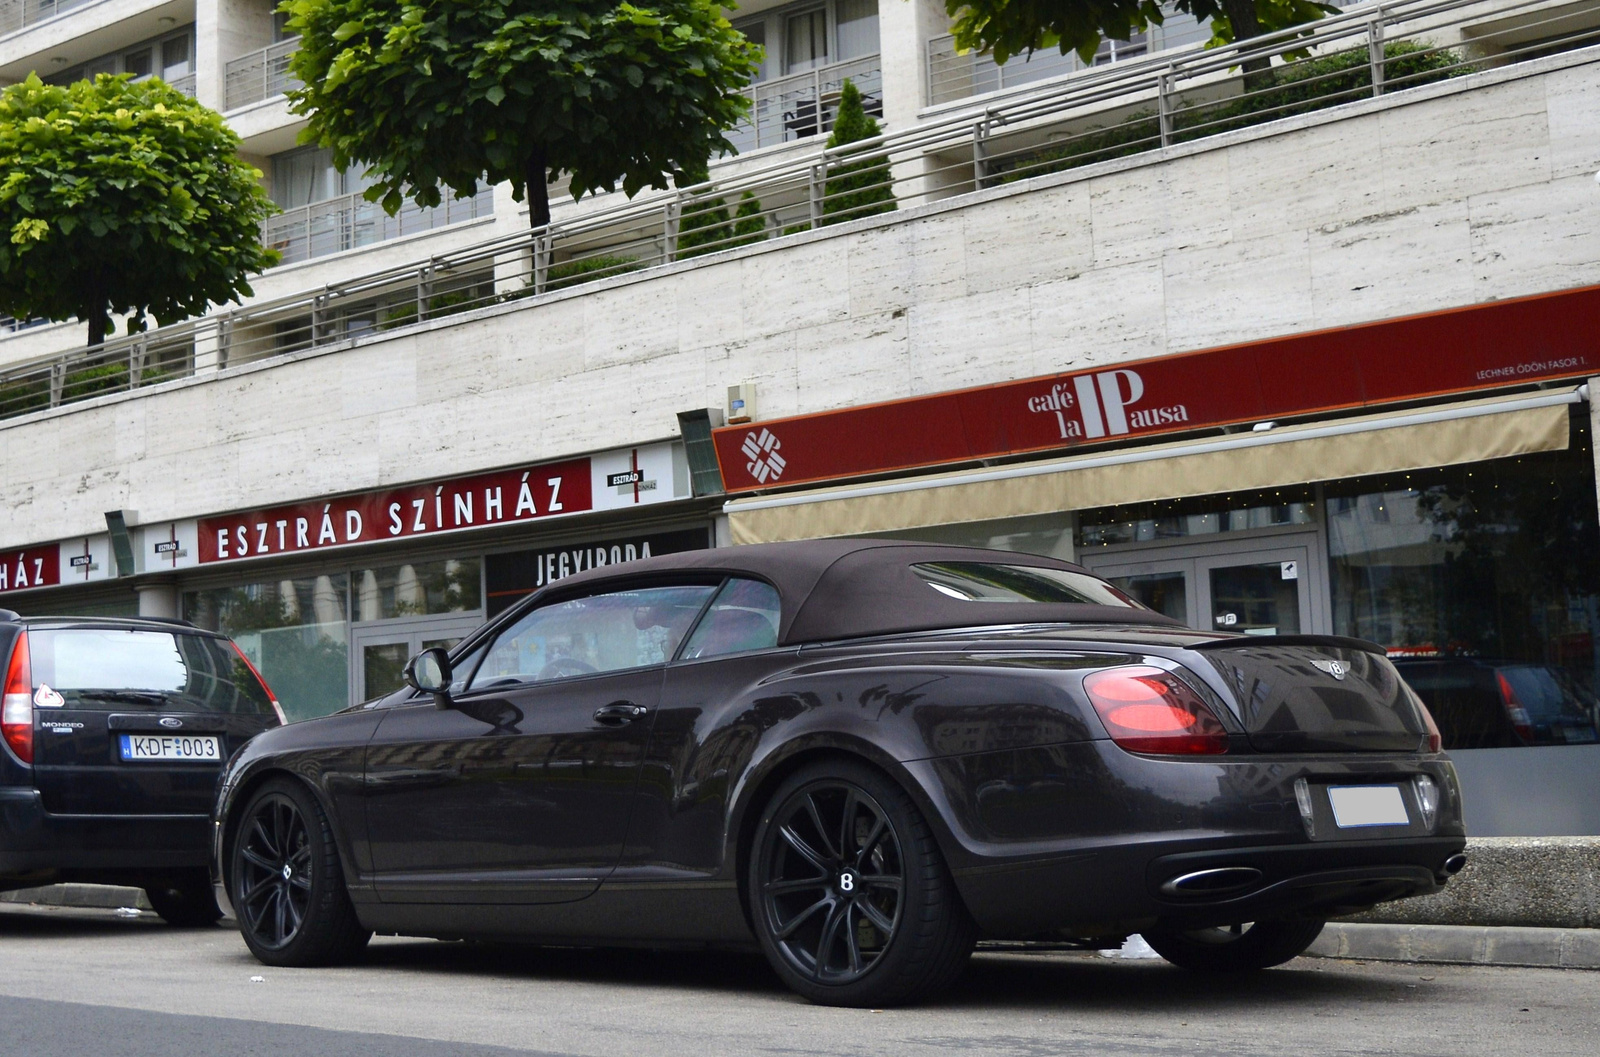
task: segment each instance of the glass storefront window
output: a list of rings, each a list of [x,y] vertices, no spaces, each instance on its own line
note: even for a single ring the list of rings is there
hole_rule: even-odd
[[[476,611],[482,608],[482,562],[477,557],[439,561],[417,562],[358,570],[353,577],[356,620],[366,622],[402,617]]]
[[[348,705],[348,577],[341,573],[215,589],[185,592],[183,602],[184,617],[199,626],[229,635],[250,659],[274,693],[291,721],[331,713]]]
[[[1472,465],[1328,484],[1326,494],[1334,631],[1382,643],[1407,680],[1434,712],[1448,749],[1588,743],[1600,740],[1600,708],[1594,696],[1600,671],[1600,546],[1593,462],[1586,421],[1578,416],[1573,444],[1568,450]]]
[[[1078,547],[1085,548],[1161,540],[1201,537],[1273,527],[1313,525],[1318,514],[1310,486],[1235,496],[1211,496],[1173,500],[1083,512],[1079,517]]]

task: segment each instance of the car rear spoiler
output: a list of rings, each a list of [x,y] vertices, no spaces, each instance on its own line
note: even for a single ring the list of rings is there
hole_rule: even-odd
[[[1323,635],[1285,635],[1261,636],[1237,634],[1195,644],[1187,648],[1199,651],[1215,650],[1265,645],[1318,646],[1361,651],[1386,656],[1387,652],[1385,647],[1374,642],[1350,637]]]

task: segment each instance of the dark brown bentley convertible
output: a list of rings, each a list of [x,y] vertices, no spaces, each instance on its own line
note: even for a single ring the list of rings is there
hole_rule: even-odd
[[[881,541],[822,541],[703,551],[590,570],[540,591],[449,651],[425,651],[407,669],[413,688],[332,716],[262,733],[227,766],[215,816],[215,868],[251,951],[269,965],[320,965],[355,956],[372,933],[648,946],[757,944],[790,987],[819,1003],[880,1006],[922,997],[955,980],[978,938],[1049,939],[1103,948],[1136,931],[1172,963],[1200,970],[1251,970],[1285,962],[1309,946],[1328,916],[1435,890],[1464,863],[1459,785],[1427,711],[1376,645],[1347,638],[1225,636],[1178,627],[1075,565],[1032,555]]]

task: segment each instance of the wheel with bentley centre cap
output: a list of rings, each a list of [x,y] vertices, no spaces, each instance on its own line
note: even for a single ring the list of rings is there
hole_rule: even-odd
[[[372,934],[359,924],[345,886],[336,845],[326,814],[311,792],[298,782],[284,777],[267,783],[248,800],[234,833],[230,874],[232,899],[243,938],[258,960],[273,966],[318,966],[345,962],[359,953]]]
[[[790,988],[816,1003],[844,1006],[879,1007],[916,1001],[949,986],[960,975],[975,944],[976,928],[961,901],[930,828],[909,796],[884,774],[864,764],[842,759],[807,766],[784,782],[763,809],[750,858],[747,889],[755,930],[767,959]]]

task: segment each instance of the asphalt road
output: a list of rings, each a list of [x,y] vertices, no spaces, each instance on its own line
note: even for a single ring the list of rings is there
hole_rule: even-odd
[[[777,1054],[918,1057],[971,1053],[1029,1057],[1060,1054],[1287,1055],[1399,1054],[1594,1055],[1600,1052],[1600,972],[1391,965],[1300,959],[1281,969],[1242,979],[1194,977],[1155,961],[1113,960],[1090,954],[980,953],[955,994],[927,1007],[876,1012],[814,1008],[784,991],[758,956],[493,947],[388,938],[375,940],[363,965],[329,970],[279,970],[260,966],[230,929],[175,931],[148,914],[124,919],[109,911],[0,908],[0,1053],[8,1057],[254,1057],[480,1057],[543,1054],[643,1057]]]

